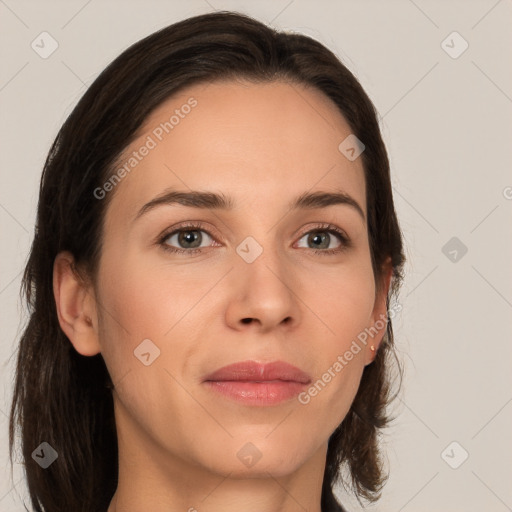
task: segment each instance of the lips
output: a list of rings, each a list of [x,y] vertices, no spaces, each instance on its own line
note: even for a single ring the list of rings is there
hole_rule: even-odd
[[[203,383],[210,391],[246,406],[255,406],[264,407],[275,406],[293,399],[312,381],[309,375],[291,364],[281,361],[264,364],[253,361],[245,361],[232,364],[224,367],[207,376]]]
[[[228,381],[235,382],[260,382],[258,383],[282,381],[289,382],[294,382],[302,384],[309,384],[311,380],[310,376],[298,368],[290,364],[283,361],[276,361],[264,364],[253,361],[242,361],[221,368],[206,377],[203,381],[218,382]]]

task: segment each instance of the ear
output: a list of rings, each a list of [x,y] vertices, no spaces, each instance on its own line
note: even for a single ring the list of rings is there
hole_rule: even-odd
[[[365,365],[370,364],[374,360],[383,338],[387,330],[387,298],[391,282],[393,270],[390,256],[383,265],[383,273],[381,278],[380,285],[376,290],[374,308],[370,320],[371,321],[369,329],[371,334],[367,339],[367,343],[365,349]],[[373,345],[374,350],[370,349]]]
[[[53,269],[53,288],[58,318],[61,328],[79,354],[86,356],[92,356],[98,354],[100,350],[97,327],[96,303],[92,286],[85,283],[75,269],[73,255],[67,251],[63,251],[56,256]]]

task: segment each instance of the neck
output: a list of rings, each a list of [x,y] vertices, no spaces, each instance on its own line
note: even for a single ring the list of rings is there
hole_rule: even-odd
[[[272,512],[321,512],[321,496],[326,456],[327,444],[323,445],[301,466],[290,474],[275,476],[267,472],[252,473],[248,476],[230,476],[232,472],[225,475],[217,473],[213,470],[186,460],[158,446],[131,422],[121,422],[117,424],[118,432],[119,469],[118,486],[109,506],[108,512],[187,512]]]

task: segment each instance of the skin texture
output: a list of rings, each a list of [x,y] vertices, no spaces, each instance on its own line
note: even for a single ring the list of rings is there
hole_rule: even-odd
[[[248,406],[214,393],[202,383],[206,375],[227,364],[248,360],[263,362],[283,360],[301,368],[316,381],[346,352],[359,334],[385,315],[391,268],[386,273],[382,290],[377,296],[371,262],[366,221],[349,205],[291,211],[286,204],[304,192],[343,191],[354,198],[366,214],[365,183],[361,157],[349,162],[337,147],[352,131],[333,103],[319,91],[281,82],[254,85],[243,81],[193,85],[165,102],[148,117],[137,139],[127,148],[120,162],[144,144],[149,134],[192,97],[198,102],[160,142],[153,136],[157,144],[116,186],[105,219],[104,238],[97,285],[81,281],[70,269],[71,253],[58,254],[54,268],[54,290],[61,327],[77,351],[86,356],[101,352],[116,388],[113,392],[119,447],[119,485],[108,512],[171,511],[234,511],[283,512],[302,510],[319,512],[328,438],[345,417],[356,394],[364,366],[371,362],[385,331],[385,327],[306,405],[295,398],[269,407]],[[133,220],[142,206],[168,188],[219,192],[234,199],[233,211],[201,209],[180,205],[162,205]],[[157,240],[184,221],[202,221],[200,254],[167,253]],[[318,223],[332,223],[347,233],[352,246],[334,255],[318,254],[308,233],[316,229],[327,238],[317,251],[340,247],[338,236],[318,229]],[[160,356],[146,367],[133,353],[144,339],[149,339],[160,349]],[[251,264],[244,260],[235,250],[250,235],[264,250]],[[249,468],[236,455],[247,443],[254,444],[262,458]],[[165,244],[187,250],[188,245],[175,234],[166,239]]]

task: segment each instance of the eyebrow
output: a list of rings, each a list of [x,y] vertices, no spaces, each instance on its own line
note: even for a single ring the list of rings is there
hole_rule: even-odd
[[[185,206],[201,209],[226,210],[232,210],[236,204],[232,198],[220,193],[197,191],[182,191],[169,189],[145,204],[138,212],[133,221],[134,222],[143,215],[161,205],[170,205],[179,204]],[[356,210],[366,224],[366,218],[363,210],[357,201],[348,194],[342,191],[336,192],[317,191],[312,193],[305,192],[290,202],[287,207],[291,210],[304,209],[320,209],[335,205],[346,205]]]

